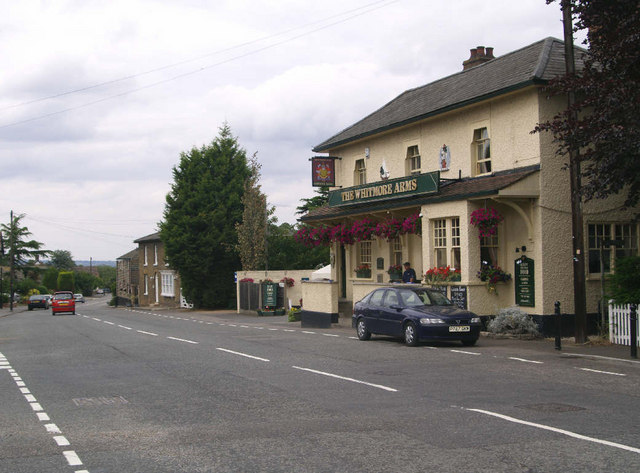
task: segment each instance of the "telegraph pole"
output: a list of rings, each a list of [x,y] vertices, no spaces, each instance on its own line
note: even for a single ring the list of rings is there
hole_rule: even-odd
[[[575,323],[575,343],[583,343],[587,342],[586,317],[586,295],[583,222],[580,163],[580,157],[579,150],[569,145],[570,178],[572,221],[573,255],[574,297]],[[575,75],[575,68],[572,23],[572,0],[562,0],[566,75]],[[577,115],[573,108],[575,101],[575,93],[569,90],[568,97],[569,120],[575,123],[577,119]]]
[[[10,267],[10,284],[9,305],[10,311],[13,311],[13,307],[14,291],[13,287],[14,277],[14,261],[15,239],[16,233],[13,227],[13,212],[11,209],[10,214],[10,223],[9,230],[10,228],[9,243],[9,255],[10,259],[9,263]]]

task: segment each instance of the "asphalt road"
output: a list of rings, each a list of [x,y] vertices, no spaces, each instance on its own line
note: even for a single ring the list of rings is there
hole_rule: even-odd
[[[24,312],[0,319],[0,472],[418,472],[532,472],[637,471],[640,467],[640,433],[638,428],[640,364],[601,359],[562,357],[555,354],[482,343],[472,348],[442,344],[410,348],[392,339],[376,337],[366,343],[358,341],[350,329],[301,329],[299,324],[271,324],[268,319],[175,312],[107,308],[104,299],[90,299],[73,314],[52,316],[49,311]]]

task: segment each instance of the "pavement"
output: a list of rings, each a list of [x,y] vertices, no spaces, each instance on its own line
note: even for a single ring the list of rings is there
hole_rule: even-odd
[[[633,363],[640,363],[640,359],[631,357],[631,346],[613,344],[599,337],[591,337],[587,343],[581,344],[575,343],[574,337],[562,338],[560,351],[555,349],[555,339],[550,338],[525,339],[509,336],[499,336],[482,331],[478,345],[484,347],[502,347],[517,350],[537,351],[548,354],[555,353],[596,358],[611,359]],[[289,322],[287,316],[264,316],[241,314],[227,310],[212,310],[214,311],[179,309],[183,313],[191,317],[207,319],[214,318],[223,322],[248,323],[259,323],[263,325],[271,325],[275,327],[300,327],[300,322]],[[355,336],[355,329],[351,327],[351,319],[341,318],[338,324],[332,324],[331,328],[321,329],[350,336]],[[14,306],[13,311],[9,311],[8,304],[4,304],[4,308],[0,309],[0,318],[26,315],[27,305]],[[140,307],[133,310],[163,311],[168,310],[161,308],[144,308]],[[123,310],[123,306],[113,310]]]

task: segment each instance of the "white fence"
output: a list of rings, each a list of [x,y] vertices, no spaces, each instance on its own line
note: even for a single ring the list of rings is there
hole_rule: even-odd
[[[622,345],[631,346],[630,323],[630,305],[617,305],[610,302],[609,305],[609,331],[610,341],[613,343]],[[636,330],[636,346],[640,344],[640,334],[638,330]]]

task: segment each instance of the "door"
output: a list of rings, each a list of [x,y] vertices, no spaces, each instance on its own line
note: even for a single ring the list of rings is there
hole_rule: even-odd
[[[395,290],[387,290],[379,312],[379,322],[381,333],[383,333],[394,336],[398,336],[402,334],[402,322],[404,317],[401,309],[397,308],[403,304]]]

